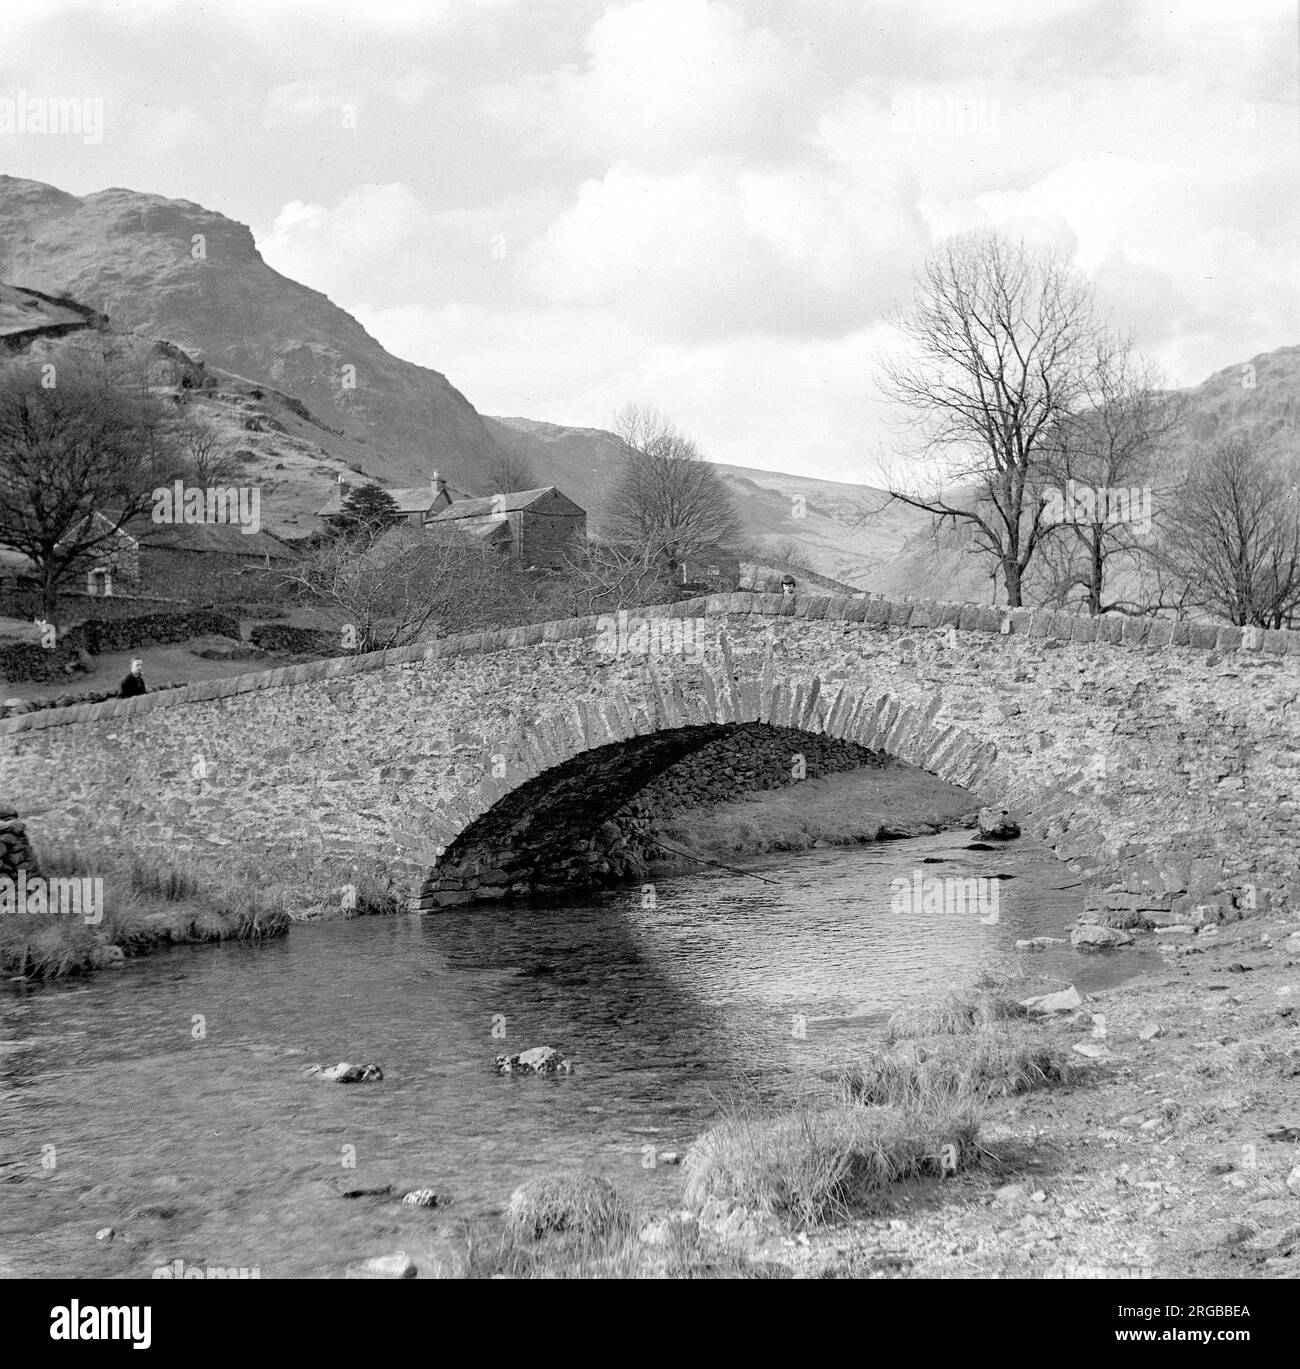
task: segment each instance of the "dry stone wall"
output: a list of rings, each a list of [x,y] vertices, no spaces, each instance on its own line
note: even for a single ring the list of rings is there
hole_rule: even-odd
[[[0,679],[11,681],[50,681],[89,667],[94,664],[83,658],[85,653],[98,654],[136,649],[147,645],[183,642],[203,634],[240,638],[240,627],[237,618],[210,610],[204,609],[180,613],[155,613],[114,620],[88,620],[60,635],[55,646],[48,649],[32,643],[18,643],[0,649]]]
[[[292,667],[130,700],[30,714],[0,722],[0,793],[23,809],[34,834],[131,845],[143,854],[189,852],[200,860],[299,853],[376,853],[425,873],[425,905],[478,889],[440,886],[458,841],[480,822],[501,821],[500,835],[535,852],[555,850],[577,834],[567,824],[598,801],[611,813],[668,766],[740,725],[757,721],[839,739],[916,764],[1004,808],[1096,883],[1101,906],[1300,904],[1296,791],[1300,773],[1300,634],[929,603],[733,594],[643,610],[678,624],[657,656],[607,652],[595,617],[453,638],[435,644]]]
[[[26,871],[29,878],[39,875],[39,867],[26,834],[25,826],[16,809],[0,803],[0,878],[11,880],[17,883],[20,871]]]

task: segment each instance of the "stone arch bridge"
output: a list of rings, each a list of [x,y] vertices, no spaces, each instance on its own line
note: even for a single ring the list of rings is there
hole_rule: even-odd
[[[436,643],[273,670],[120,701],[35,712],[0,721],[0,798],[21,810],[36,845],[55,837],[204,860],[231,852],[270,865],[277,855],[381,856],[405,868],[424,908],[544,885],[547,858],[608,816],[659,771],[738,725],[755,722],[844,739],[914,764],[1016,813],[1024,829],[1048,842],[1103,894],[1099,907],[1169,908],[1180,901],[1299,908],[1300,634],[927,602],[731,594],[686,601],[621,620],[590,617],[445,639]]]

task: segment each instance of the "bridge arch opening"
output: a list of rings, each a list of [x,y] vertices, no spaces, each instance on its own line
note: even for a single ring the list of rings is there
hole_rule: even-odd
[[[680,809],[703,809],[752,794],[863,767],[915,769],[884,751],[822,732],[760,722],[739,722],[674,727],[587,749],[515,786],[462,829],[423,882],[418,906],[425,911],[468,903],[552,896],[640,879],[655,852],[657,821]],[[887,829],[882,835],[907,836],[908,831]],[[970,809],[980,801],[971,794]]]

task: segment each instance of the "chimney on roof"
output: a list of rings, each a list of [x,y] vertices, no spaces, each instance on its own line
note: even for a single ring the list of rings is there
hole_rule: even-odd
[[[440,476],[436,470],[432,472],[431,482],[433,497],[436,498],[445,492],[446,482]]]

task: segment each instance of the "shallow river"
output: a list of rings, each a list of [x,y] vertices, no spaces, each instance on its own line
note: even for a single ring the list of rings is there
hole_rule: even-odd
[[[261,1277],[339,1275],[350,1260],[402,1249],[413,1255],[441,1222],[499,1210],[516,1184],[561,1163],[586,1161],[647,1207],[672,1204],[682,1170],[647,1160],[658,1151],[682,1151],[730,1099],[790,1097],[815,1085],[815,1072],[852,1057],[894,1007],[1009,961],[1017,937],[1064,934],[1083,904],[1071,872],[1026,841],[985,853],[964,850],[970,834],[959,832],[850,850],[827,850],[744,862],[759,879],[718,871],[658,883],[654,908],[643,908],[640,889],[616,891],[561,907],[508,907],[298,926],[279,944],[173,949],[78,985],[0,985],[0,1275],[146,1275],[164,1263],[261,1269]],[[997,912],[900,906],[890,880],[1000,876]],[[1148,957],[1132,950],[1087,956],[1064,946],[1033,956],[1032,966],[1089,990],[1141,971]],[[568,1078],[496,1077],[492,1057],[542,1044],[560,1048],[576,1065]],[[407,1210],[392,1200],[338,1197],[336,1184],[433,1188],[453,1201],[444,1211]],[[340,1087],[303,1078],[306,1064],[378,1061],[383,1082]],[[118,1239],[96,1241],[105,1225]]]

